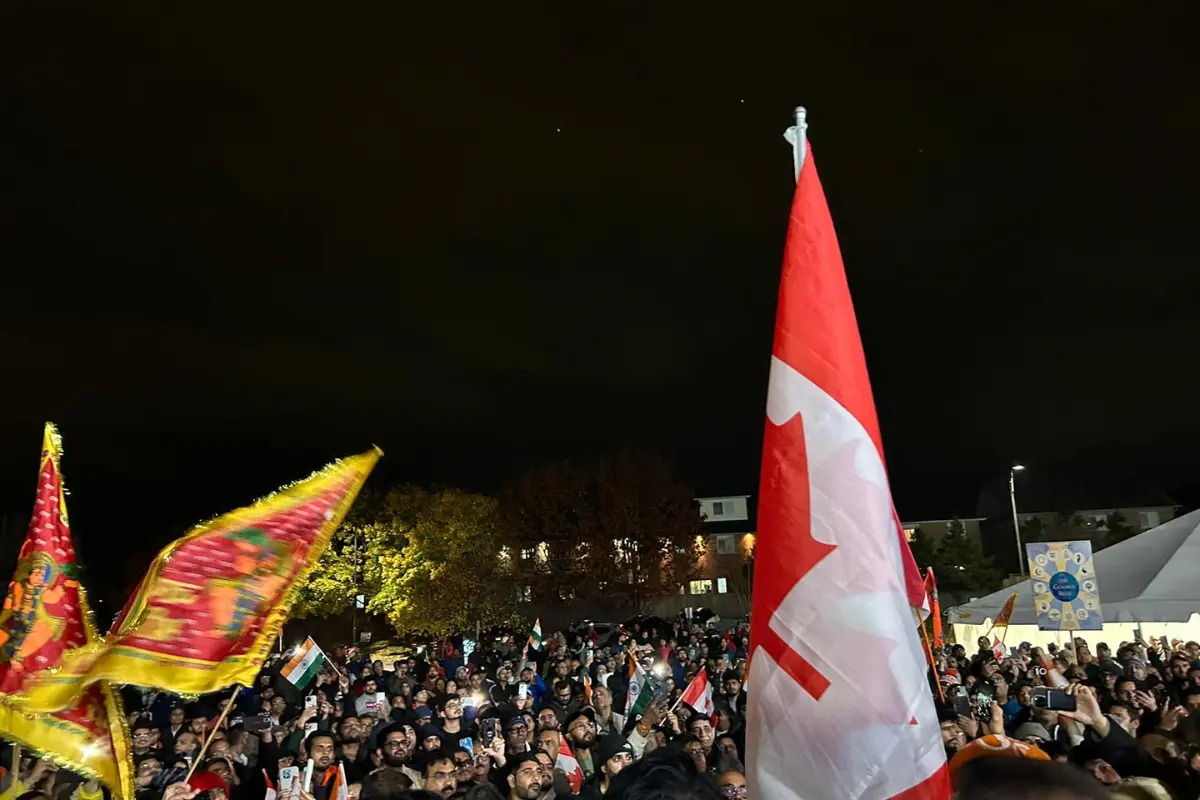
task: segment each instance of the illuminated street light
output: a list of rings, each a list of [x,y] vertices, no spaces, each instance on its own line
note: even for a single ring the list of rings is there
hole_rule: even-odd
[[[1018,566],[1019,574],[1023,576],[1025,573],[1025,556],[1021,541],[1020,529],[1015,496],[1015,476],[1017,472],[1021,472],[1025,470],[1024,466],[1018,463],[1012,465],[1010,469],[1010,478],[1009,482],[1010,490],[1010,497],[1015,537],[1018,554]]]

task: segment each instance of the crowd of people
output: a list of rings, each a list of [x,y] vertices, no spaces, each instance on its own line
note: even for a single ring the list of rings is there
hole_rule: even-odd
[[[1042,781],[1062,783],[1064,797],[1117,797],[1190,800],[1200,797],[1200,644],[1151,640],[1120,643],[1115,652],[1106,644],[1097,644],[1095,654],[1082,638],[1062,648],[1050,645],[1045,652],[1024,642],[1009,653],[981,637],[978,652],[969,657],[962,644],[947,648],[937,663],[941,684],[939,707],[942,735],[956,787],[986,777],[994,792],[997,781],[1010,782],[1030,771]],[[1032,762],[1059,762],[1071,768],[1042,768]],[[997,755],[1018,758],[994,760]]]
[[[646,787],[678,786],[686,797],[745,799],[743,712],[747,628],[742,626],[722,634],[679,618],[663,630],[634,624],[601,640],[594,628],[554,634],[534,649],[510,636],[478,642],[467,658],[453,645],[431,643],[387,665],[354,648],[336,652],[308,685],[296,688],[280,672],[286,657],[276,656],[251,687],[186,702],[163,692],[126,687],[121,691],[129,722],[138,800],[334,800],[343,795],[358,800],[395,800],[426,797],[525,800],[645,796]],[[55,770],[50,761],[29,757],[0,800],[101,800],[103,788]],[[631,659],[639,661],[655,692],[636,719],[626,714]],[[679,702],[683,689],[703,669],[715,690],[711,717]],[[313,769],[310,787],[292,779],[288,767],[304,768],[311,758]]]
[[[187,701],[163,692],[127,687],[121,691],[129,722],[138,800],[406,800],[413,797],[527,800],[664,797],[745,799],[744,684],[748,643],[746,625],[721,633],[679,619],[660,629],[633,625],[602,638],[592,628],[554,634],[535,649],[510,637],[486,637],[463,659],[461,641],[432,643],[386,665],[353,648],[335,653],[308,685],[296,687],[280,673],[287,655],[276,656],[251,687]],[[1020,645],[1007,654],[981,638],[977,654],[955,644],[938,655],[936,701],[946,753],[958,797],[1200,798],[1200,645],[1151,641],[1098,646],[1095,654],[1079,639],[1073,652]],[[3,781],[3,800],[105,800],[104,786],[57,769],[51,760],[29,756]],[[626,705],[632,659],[650,674],[653,698],[635,716]],[[680,702],[682,691],[701,670],[714,690],[711,716]],[[312,760],[312,781],[305,786],[297,774]]]

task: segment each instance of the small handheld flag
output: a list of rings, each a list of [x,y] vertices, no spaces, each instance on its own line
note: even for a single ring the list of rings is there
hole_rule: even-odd
[[[566,737],[560,734],[560,747],[555,766],[556,770],[564,774],[572,793],[577,795],[581,791],[585,777],[581,766],[572,751]]]
[[[535,622],[528,639],[528,646],[535,650],[540,650],[543,642],[542,633],[542,629],[540,623],[540,617]]]
[[[284,666],[281,670],[281,675],[293,685],[302,689],[315,677],[326,660],[323,652],[310,636],[303,645],[297,648],[295,654]]]
[[[681,697],[681,701],[696,711],[711,717],[714,711],[712,687],[709,681],[706,669],[701,669],[689,684]]]

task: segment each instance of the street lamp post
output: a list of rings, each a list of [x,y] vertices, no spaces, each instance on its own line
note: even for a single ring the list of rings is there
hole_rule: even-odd
[[[1023,576],[1025,573],[1025,559],[1021,539],[1020,529],[1015,496],[1015,474],[1025,469],[1023,465],[1019,464],[1014,464],[1010,469],[1010,478],[1009,482],[1010,490],[1010,497],[1016,545],[1018,553],[1018,566],[1019,574]]]

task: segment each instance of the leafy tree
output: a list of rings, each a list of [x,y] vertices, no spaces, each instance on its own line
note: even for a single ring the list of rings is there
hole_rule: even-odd
[[[999,588],[1004,574],[993,565],[992,559],[984,555],[978,543],[966,535],[965,526],[957,518],[949,524],[946,536],[937,544],[933,559],[933,563],[939,586],[939,591],[953,594],[956,599],[965,601],[969,596],[984,594]]]
[[[1103,546],[1110,546],[1130,538],[1140,532],[1131,525],[1120,511],[1115,511],[1107,517]]]
[[[916,565],[921,569],[922,573],[935,563],[937,543],[918,526],[909,544]],[[937,575],[937,569],[934,574]]]
[[[526,472],[505,491],[501,501],[505,522],[518,550],[517,568],[534,599],[557,601],[581,599],[614,600],[637,606],[643,598],[676,593],[697,572],[700,542],[705,532],[692,489],[677,479],[669,461],[655,455],[625,452],[587,463],[562,462]]]
[[[1024,543],[1050,541],[1047,537],[1047,528],[1039,517],[1030,517],[1021,526],[1021,541]]]
[[[516,615],[516,587],[502,576],[499,557],[503,543],[496,499],[455,489],[429,490],[412,485],[392,490],[342,528],[303,589],[296,616],[307,614],[327,615],[347,610],[358,592],[366,596],[366,612],[384,615],[399,631],[424,630],[434,635],[470,629],[477,623],[485,627],[511,623]]]

